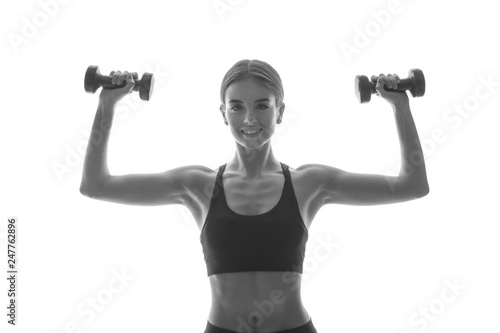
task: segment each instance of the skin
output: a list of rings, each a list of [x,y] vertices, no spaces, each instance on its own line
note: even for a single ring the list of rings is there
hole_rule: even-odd
[[[236,146],[236,152],[234,158],[226,165],[226,170],[232,170],[240,173],[244,179],[252,180],[261,178],[264,173],[270,172],[281,168],[279,162],[274,156],[271,145],[271,139],[274,134],[279,118],[282,118],[285,110],[285,103],[277,106],[275,96],[264,87],[260,86],[254,79],[247,79],[243,81],[234,82],[226,89],[225,96],[225,103],[220,107],[220,111],[223,117],[225,123],[229,128],[235,140]],[[263,131],[256,137],[250,138],[241,133],[241,129],[254,128],[263,128]],[[255,100],[266,98],[271,101],[264,101],[254,104]],[[232,100],[238,100],[244,103],[235,102],[229,102]]]
[[[233,159],[227,163],[224,175],[229,176],[225,180],[224,185],[229,207],[243,215],[254,215],[268,211],[276,204],[276,200],[268,200],[259,204],[256,198],[237,191],[236,188],[242,188],[251,193],[256,193],[266,187],[274,187],[281,192],[284,180],[280,163],[273,154],[271,140],[279,121],[284,116],[285,104],[276,105],[276,98],[267,88],[262,86],[256,81],[251,78],[234,82],[226,89],[224,103],[219,108],[224,121],[235,139],[236,151]],[[302,303],[300,293],[301,273],[289,272],[285,275],[281,272],[267,272],[243,272],[216,274],[209,277],[212,289],[212,307],[209,317],[210,322],[220,327],[236,330],[239,323],[235,318],[243,319],[258,332],[272,332],[300,326],[309,321],[310,317]],[[257,315],[251,314],[258,309],[252,301],[273,302],[273,315],[263,320]],[[249,128],[264,129],[255,137],[248,138],[240,130]],[[246,200],[256,203],[261,208],[250,213],[245,205]],[[270,101],[255,102],[264,98]],[[273,299],[273,294],[282,296]],[[231,102],[236,99],[241,102]]]
[[[237,82],[233,82],[225,91],[225,103],[220,106],[220,111],[235,140],[236,146],[236,152],[234,158],[226,165],[226,170],[233,170],[243,175],[243,179],[259,179],[266,173],[280,168],[279,162],[274,156],[271,145],[271,139],[274,134],[278,119],[282,119],[285,109],[285,103],[276,107],[276,99],[274,95],[254,80],[250,78]],[[397,75],[388,75],[380,74],[376,89],[379,96],[383,98],[394,107],[410,105],[407,93],[390,92],[383,89],[384,84],[389,88],[397,88],[397,84],[400,80]],[[240,132],[243,128],[263,128],[263,131],[257,137],[249,138]],[[254,101],[262,98],[268,98],[271,102],[260,102],[254,105]],[[244,103],[236,102],[228,103],[235,99]]]
[[[379,74],[376,87],[379,96],[389,103],[394,113],[401,147],[402,162],[400,175],[392,177],[381,175],[351,173],[331,166],[318,164],[306,164],[290,171],[301,217],[308,229],[319,209],[326,204],[370,205],[395,203],[416,199],[424,196],[429,192],[424,162],[410,164],[411,158],[423,153],[420,144],[409,106],[407,93],[387,91],[382,87],[397,88],[399,76]],[[276,203],[284,182],[280,164],[273,154],[271,140],[279,120],[284,116],[285,104],[277,105],[273,94],[251,78],[232,83],[226,90],[220,110],[224,122],[229,128],[235,140],[236,150],[234,157],[227,163],[223,178],[223,184],[228,206],[234,211],[243,215],[254,215],[269,211]],[[208,320],[214,325],[236,332],[241,319],[251,325],[254,333],[265,333],[289,329],[300,326],[309,321],[310,316],[302,304],[300,293],[301,277],[300,273],[259,271],[216,274],[209,276],[212,294],[212,304]],[[177,203],[185,205],[192,213],[201,232],[211,199],[203,195],[197,196],[191,193],[201,193],[205,185],[214,183],[217,171],[203,166],[187,166],[188,173],[180,173],[181,168],[164,173],[145,175],[140,174],[115,176],[110,175],[102,156],[106,156],[107,131],[103,130],[104,144],[87,153],[82,181],[81,192],[101,200],[130,204],[153,205]],[[113,84],[120,84],[125,80],[129,83],[123,88],[101,90],[98,112],[94,126],[98,125],[102,119],[112,118],[113,111],[118,101],[132,91],[135,74],[117,71],[111,73]],[[255,302],[270,302],[274,303],[272,315],[259,318]],[[258,136],[250,138],[242,134],[240,129],[252,127],[264,128]],[[253,103],[261,98],[269,98],[267,102]],[[180,183],[184,183],[182,189],[175,187]],[[242,102],[229,103],[234,99]]]

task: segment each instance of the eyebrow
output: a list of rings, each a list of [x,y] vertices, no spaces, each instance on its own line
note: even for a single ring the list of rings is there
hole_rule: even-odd
[[[270,99],[266,98],[261,98],[263,99],[259,99],[254,102],[254,103],[263,102],[261,101],[266,101],[270,102]],[[243,103],[243,102],[239,100],[233,99],[228,102],[228,104],[233,103]]]

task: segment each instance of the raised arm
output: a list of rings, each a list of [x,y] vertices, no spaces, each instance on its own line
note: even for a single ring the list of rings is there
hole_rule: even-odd
[[[133,74],[127,72],[113,71],[111,74],[113,84],[120,84],[127,79],[127,85],[122,88],[112,89],[105,89],[103,88],[99,96],[98,108],[94,119],[85,157],[84,162],[80,193],[90,196],[97,191],[110,176],[107,164],[107,150],[109,138],[114,116],[115,108],[119,101],[131,91],[134,85]]]
[[[85,156],[80,192],[84,195],[94,199],[130,205],[152,205],[185,204],[189,202],[192,189],[197,187],[197,181],[211,170],[202,166],[188,166],[176,168],[164,172],[147,174],[110,175],[107,164],[107,148],[115,110],[118,101],[130,92],[134,85],[132,77],[128,76],[128,83],[125,87],[116,89],[103,89],[99,98],[99,102]],[[127,77],[128,73],[112,72],[114,84],[121,84]]]
[[[399,77],[390,75],[388,76],[380,75],[376,87],[378,94],[390,104],[394,113],[401,150],[401,164],[399,176],[388,176],[382,175],[353,173],[329,166],[318,164],[309,164],[302,167],[306,176],[319,189],[316,194],[320,203],[327,204],[374,205],[396,203],[421,198],[429,193],[424,157],[417,131],[410,109],[408,97],[406,92],[390,92],[383,89],[384,83],[390,88],[396,88]]]

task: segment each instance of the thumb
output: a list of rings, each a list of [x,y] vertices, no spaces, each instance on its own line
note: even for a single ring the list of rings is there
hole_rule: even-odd
[[[126,80],[127,83],[124,88],[130,93],[132,92],[134,85],[135,87],[135,82],[133,77],[131,73],[127,75]]]
[[[386,91],[384,87],[385,85],[385,84],[384,80],[380,77],[378,77],[375,88],[376,92],[377,91],[379,96],[385,94]]]

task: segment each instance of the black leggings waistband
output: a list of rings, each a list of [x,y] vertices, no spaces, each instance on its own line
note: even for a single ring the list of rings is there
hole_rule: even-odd
[[[286,330],[278,331],[272,333],[317,333],[317,332],[312,322],[312,318],[311,317],[310,321],[303,325],[298,327]],[[253,333],[249,331],[239,332],[238,332],[218,327],[212,324],[207,320],[207,325],[205,330],[204,333]]]

